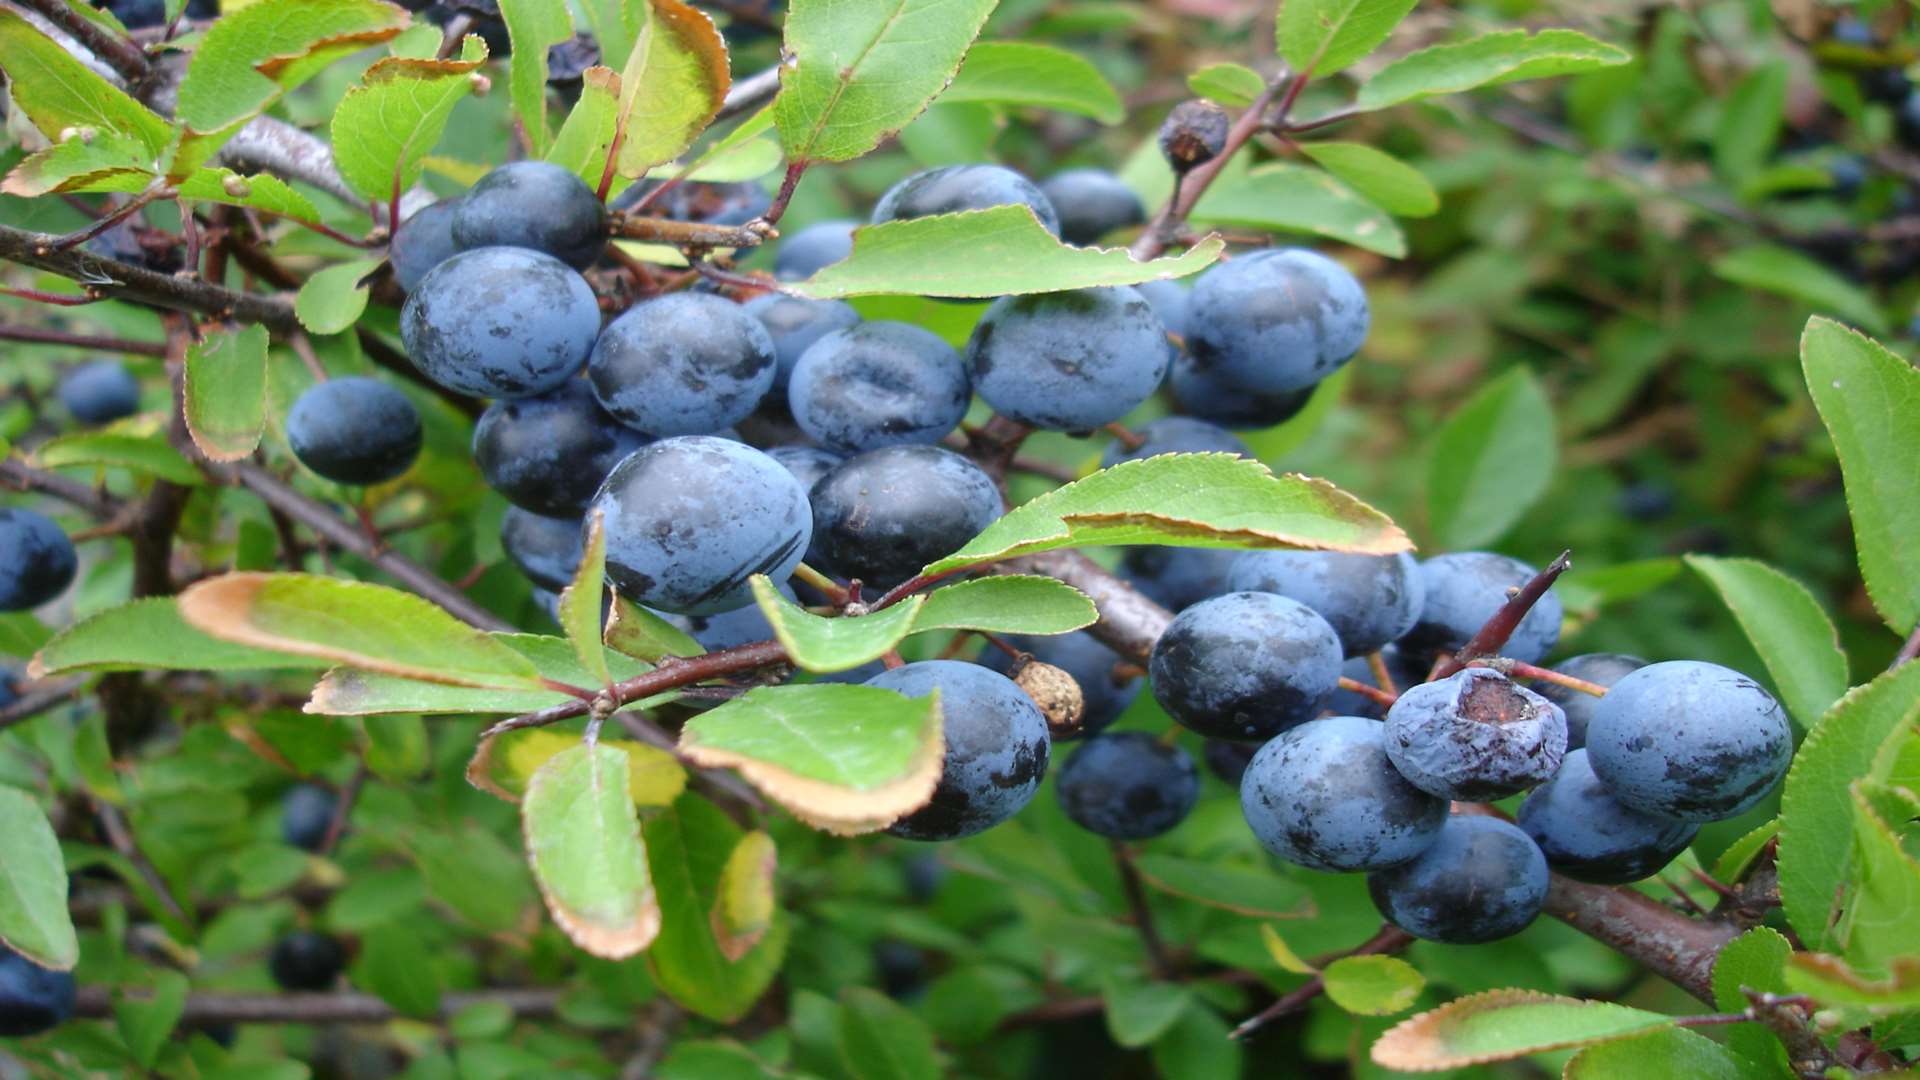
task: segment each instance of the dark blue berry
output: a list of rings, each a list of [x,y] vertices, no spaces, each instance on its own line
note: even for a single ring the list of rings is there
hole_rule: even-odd
[[[657,436],[710,434],[748,417],[771,388],[775,375],[774,343],[765,326],[737,304],[717,296],[683,292],[668,294],[636,305],[607,326],[592,349],[587,371],[595,394],[607,410],[630,427]]]
[[[1414,624],[1424,603],[1424,585],[1413,557],[1407,554],[1380,556],[1301,550],[1261,550],[1241,553],[1228,573],[1227,585],[1231,590],[1269,592],[1291,597],[1316,611],[1335,628],[1348,657],[1373,652],[1407,632]]]
[[[1060,238],[1069,244],[1082,245],[1094,244],[1112,232],[1143,224],[1146,219],[1146,210],[1139,196],[1114,174],[1101,169],[1081,168],[1058,173],[1041,184],[1040,189],[1054,207],[1060,222]]]
[[[499,166],[480,179],[461,199],[452,222],[452,237],[462,250],[501,246],[528,248],[550,255],[580,271],[591,267],[602,255],[608,239],[607,211],[594,191],[571,170],[548,162],[527,159]]]
[[[47,970],[0,944],[0,1037],[13,1038],[37,1035],[53,1029],[66,1021],[72,1014],[76,993],[75,979],[70,972]]]
[[[860,223],[852,221],[835,220],[811,224],[783,237],[775,257],[774,274],[779,281],[805,280],[824,267],[845,259],[853,250],[853,231]]]
[[[77,556],[71,540],[53,521],[36,512],[21,508],[0,507],[0,612],[25,611],[39,606],[59,596],[72,584],[77,572]]]
[[[923,697],[939,690],[946,750],[940,780],[928,804],[890,826],[889,833],[909,839],[933,841],[950,840],[979,833],[1012,817],[1035,795],[1044,776],[1050,752],[1049,726],[1032,700],[1006,677],[977,665],[956,661],[934,660],[909,664],[874,677],[866,685],[890,689],[911,697]]]
[[[315,473],[338,484],[373,485],[397,478],[411,467],[421,451],[423,431],[418,410],[402,392],[387,383],[367,377],[345,377],[317,383],[300,395],[289,412],[286,427],[288,442],[296,458]]]
[[[1139,592],[1175,614],[1201,601],[1227,592],[1227,575],[1238,552],[1226,549],[1149,546],[1129,547],[1122,560],[1122,572]]]
[[[849,304],[833,300],[817,300],[774,293],[767,293],[744,304],[744,310],[759,320],[769,333],[775,351],[777,365],[772,392],[783,406],[793,369],[806,349],[828,333],[849,328],[861,322],[860,316]]]
[[[453,219],[461,201],[457,199],[444,199],[418,210],[404,221],[390,241],[388,253],[396,282],[403,291],[411,293],[431,270],[460,250],[452,235]]]
[[[1542,681],[1532,685],[1535,692],[1560,706],[1566,718],[1569,751],[1585,746],[1588,727],[1601,698],[1549,682]],[[1647,665],[1647,661],[1636,657],[1618,654],[1600,653],[1572,657],[1554,666],[1553,671],[1610,688],[1624,676]]]
[[[62,378],[57,388],[57,395],[62,405],[77,419],[86,424],[95,425],[105,424],[134,414],[139,411],[140,386],[136,378],[118,361],[103,360],[75,367]]]
[[[1059,237],[1060,225],[1055,208],[1037,186],[1013,170],[990,164],[970,164],[941,167],[914,174],[890,187],[876,204],[870,219],[874,224],[1009,205],[1025,205],[1049,232]]]
[[[934,333],[906,323],[868,322],[826,334],[804,350],[789,378],[788,403],[795,422],[812,438],[837,452],[852,453],[888,446],[937,443],[961,421],[971,397],[971,385],[960,354]]]
[[[949,450],[930,446],[894,446],[852,457],[819,480],[812,489],[815,545],[833,572],[883,590],[915,577],[923,567],[958,549],[999,517],[1002,511],[1001,495],[991,479],[970,460]]]
[[[1537,574],[1533,567],[1506,556],[1483,551],[1440,555],[1420,564],[1425,599],[1418,622],[1400,641],[1402,650],[1421,662],[1429,662],[1440,651],[1456,651],[1465,645],[1507,601],[1511,590],[1519,589]],[[1558,595],[1550,589],[1530,610],[1509,638],[1501,655],[1528,663],[1538,663],[1552,650],[1559,637],[1562,608]]]
[[[1166,375],[1169,354],[1165,331],[1146,299],[1127,286],[1001,297],[991,305],[975,327],[965,355],[974,390],[1001,415],[1044,429],[1083,433],[1120,419],[1153,395]]]
[[[1251,452],[1239,437],[1220,427],[1201,420],[1179,416],[1169,416],[1150,421],[1136,429],[1134,434],[1142,441],[1131,449],[1117,438],[1102,455],[1101,468],[1108,468],[1125,461],[1138,460],[1170,453],[1228,453],[1243,457],[1252,457]]]
[[[1228,428],[1243,430],[1268,428],[1289,420],[1305,408],[1315,392],[1315,387],[1272,393],[1249,391],[1216,374],[1199,368],[1190,352],[1182,351],[1173,356],[1169,372],[1169,388],[1182,413]]]
[[[1067,817],[1090,831],[1110,839],[1141,840],[1167,833],[1185,819],[1199,799],[1199,773],[1192,759],[1185,751],[1144,732],[1119,732],[1093,736],[1066,760],[1056,781],[1056,792]]]
[[[1536,842],[1552,869],[1578,880],[1602,884],[1622,884],[1642,880],[1658,872],[1691,843],[1699,829],[1698,825],[1649,816],[1623,807],[1593,771],[1585,749],[1570,751],[1553,777],[1530,793],[1518,812],[1517,823]]]
[[[1299,724],[1263,745],[1248,764],[1239,782],[1242,813],[1255,836],[1270,852],[1292,863],[1318,870],[1351,872],[1387,868],[1415,858],[1433,842],[1447,817],[1447,803],[1409,785],[1387,760],[1381,723],[1356,717],[1329,717]]]
[[[570,379],[555,391],[536,397],[493,402],[475,425],[472,454],[489,486],[523,509],[551,517],[576,517],[582,514],[605,477],[620,460],[647,442],[647,437],[625,426],[601,408],[586,380]]]
[[[1778,702],[1753,679],[1723,666],[1697,661],[1672,661],[1645,666],[1620,678],[1596,707],[1586,734],[1590,765],[1624,807],[1677,821],[1706,822],[1733,817],[1756,805],[1785,774],[1793,753],[1792,727]]]
[[[1533,841],[1516,826],[1494,817],[1458,815],[1448,818],[1430,847],[1408,863],[1369,874],[1368,886],[1376,907],[1385,918],[1415,937],[1450,944],[1478,944],[1511,936],[1528,927],[1544,908],[1550,877],[1546,861]]]
[[[1339,640],[1330,625],[1311,609],[1289,598],[1267,593],[1235,592],[1202,601],[1177,614],[1155,645],[1149,663],[1152,692],[1164,709],[1187,728],[1210,737],[1263,740],[1314,717],[1336,687],[1342,662]]]
[[[528,397],[556,389],[581,369],[600,331],[600,309],[591,287],[575,270],[552,256],[523,248],[495,247],[464,251],[440,263],[423,278],[402,309],[401,332],[411,360],[424,376],[447,388],[481,397]]]
[[[1308,389],[1352,359],[1370,328],[1367,297],[1359,281],[1340,264],[1305,249],[1272,249],[1249,253],[1211,267],[1199,277],[1189,301],[1187,346],[1198,368],[1235,387],[1263,394],[1281,394]]]
[[[503,518],[501,536],[503,548],[512,560],[531,581],[550,592],[558,593],[569,585],[579,566],[584,540],[581,520],[573,517],[560,518],[543,516],[515,507],[510,507]]]
[[[1404,689],[1387,714],[1387,750],[1394,765],[1412,784],[1441,798],[1459,801],[1488,801],[1518,793],[1544,781],[1558,769],[1566,749],[1566,722],[1558,706],[1490,669],[1469,667],[1448,678]]]
[[[337,797],[328,789],[315,784],[299,784],[288,790],[282,801],[281,834],[284,841],[291,846],[309,851],[319,851],[330,828],[338,806]]]
[[[269,968],[274,981],[283,989],[293,991],[319,991],[331,988],[346,965],[345,951],[339,941],[331,935],[309,930],[299,930],[286,935],[274,945],[269,958]]]

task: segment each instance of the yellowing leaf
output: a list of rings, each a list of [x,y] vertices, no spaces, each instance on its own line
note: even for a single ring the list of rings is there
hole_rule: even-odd
[[[1312,975],[1317,973],[1318,969],[1299,957],[1290,946],[1270,924],[1262,923],[1260,927],[1260,937],[1271,959],[1285,971],[1300,975]]]
[[[620,76],[618,117],[618,171],[629,178],[642,176],[650,167],[670,161],[686,150],[717,114],[731,84],[726,44],[708,16],[680,0],[645,0],[646,21]]]
[[[1386,1068],[1407,1071],[1438,1071],[1513,1059],[1535,1053],[1579,1047],[1672,1026],[1672,1017],[1603,1002],[1594,1002],[1524,990],[1496,990],[1463,997],[1403,1021],[1376,1040],[1370,1053],[1374,1062]]]
[[[773,839],[766,832],[756,831],[743,835],[730,854],[720,876],[710,921],[715,940],[721,952],[729,961],[738,962],[764,937],[772,924],[775,912],[774,876],[778,862]]]
[[[613,683],[601,638],[601,616],[604,587],[605,538],[601,512],[593,511],[589,517],[587,535],[581,560],[572,582],[561,593],[558,604],[559,619],[583,669],[603,686]]]
[[[520,802],[534,773],[552,757],[581,743],[579,734],[549,729],[522,729],[487,738],[480,743],[466,768],[466,777],[473,786],[509,802]],[[603,739],[603,743],[626,750],[629,772],[629,789],[636,807],[655,810],[671,805],[686,786],[686,771],[671,753],[639,742]]]

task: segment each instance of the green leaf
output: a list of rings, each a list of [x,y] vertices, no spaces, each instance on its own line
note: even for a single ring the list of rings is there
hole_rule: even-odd
[[[477,928],[496,933],[510,931],[524,933],[526,909],[534,902],[534,892],[525,860],[487,828],[469,823],[451,828],[423,829],[407,835],[405,846],[419,867],[432,897]]]
[[[568,40],[573,35],[573,25],[565,0],[501,0],[500,9],[512,47],[509,69],[510,93],[515,112],[526,134],[531,157],[544,157],[551,143],[547,111],[548,48]]]
[[[1909,956],[1895,958],[1891,965],[1891,975],[1884,979],[1866,979],[1837,958],[1829,955],[1809,953],[1791,953],[1784,957],[1784,985],[1789,991],[1810,995],[1823,1005],[1861,1006],[1878,1010],[1920,1010],[1920,957]]]
[[[303,574],[238,573],[202,580],[181,594],[177,602],[185,621],[207,633],[240,644],[312,656],[369,670],[425,681],[506,690],[543,689],[543,682],[535,666],[523,656],[488,635],[462,623],[437,606],[409,593],[378,585]]]
[[[1907,664],[1847,693],[1820,719],[1797,752],[1783,788],[1778,866],[1781,897],[1788,919],[1808,949],[1822,952],[1833,943],[1834,912],[1849,906],[1849,894],[1857,885],[1858,870],[1851,825],[1855,813],[1851,786],[1857,777],[1873,775],[1883,746],[1904,736],[1920,718],[1920,664]]]
[[[562,591],[558,603],[559,620],[583,668],[599,686],[608,686],[613,682],[602,641],[601,615],[605,581],[605,540],[601,512],[595,511],[590,514],[581,561],[569,586]]]
[[[143,1069],[152,1069],[184,1010],[190,980],[178,972],[161,970],[154,977],[154,986],[137,999],[121,991],[115,991],[112,1003],[117,1031],[133,1059]]]
[[[1287,919],[1309,917],[1315,914],[1315,905],[1308,891],[1295,880],[1268,871],[1230,862],[1193,860],[1168,855],[1150,854],[1137,857],[1136,865],[1147,884],[1163,892],[1248,917],[1266,919]]]
[[[684,631],[668,622],[659,615],[621,597],[616,593],[604,637],[605,645],[627,655],[650,663],[671,656],[682,658],[702,655],[706,650]]]
[[[174,183],[181,198],[249,208],[310,223],[316,223],[321,220],[318,211],[306,197],[276,177],[262,173],[245,176],[226,168],[200,167]]]
[[[429,740],[423,719],[417,715],[368,716],[362,723],[364,762],[373,773],[383,779],[398,783],[417,779],[428,765]]]
[[[557,689],[502,689],[447,685],[350,667],[337,667],[327,673],[314,690],[306,711],[325,715],[360,716],[414,713],[435,714],[511,714],[535,711],[570,700],[575,696]],[[542,678],[587,690],[596,680],[583,669],[570,643],[564,638],[525,634],[493,634],[488,636],[530,660]],[[606,659],[615,682],[650,671],[648,665],[619,654],[609,654]],[[627,704],[626,708],[653,707],[673,699],[670,693]]]
[[[1851,894],[1832,933],[1848,963],[1874,977],[1887,973],[1892,959],[1913,955],[1913,943],[1920,938],[1920,859],[1906,845],[1915,821],[1920,821],[1920,798],[1910,790],[1862,780],[1851,784],[1856,865]],[[1904,740],[1919,738],[1911,729],[1898,737]]]
[[[1480,388],[1448,418],[1434,438],[1428,453],[1426,495],[1430,530],[1437,547],[1453,550],[1470,549],[1496,540],[1521,518],[1551,482],[1557,453],[1552,407],[1529,368],[1518,366]]]
[[[188,348],[184,378],[184,416],[193,441],[203,454],[215,461],[236,461],[251,455],[258,445],[265,422],[268,331],[261,325],[214,329]]]
[[[604,173],[606,158],[615,132],[619,103],[620,79],[617,73],[603,66],[594,66],[583,73],[583,86],[581,94],[546,154],[546,160],[572,170],[591,186],[596,186]]]
[[[1055,291],[1181,277],[1199,271],[1217,259],[1225,245],[1216,237],[1205,240],[1177,257],[1138,262],[1123,250],[1067,247],[1050,234],[1026,206],[1006,206],[897,221],[855,229],[852,255],[821,270],[807,280],[790,284],[787,290],[818,299],[899,294],[966,298]]]
[[[768,987],[783,961],[791,929],[787,917],[776,909],[769,933],[739,961],[728,961],[712,935],[710,920],[728,855],[737,848],[743,831],[709,802],[695,795],[683,795],[670,809],[646,820],[644,832],[662,915],[662,933],[648,953],[648,965],[660,989],[685,1008],[718,1023],[729,1024],[743,1016]]]
[[[1122,1047],[1133,1049],[1151,1045],[1179,1020],[1182,1014],[1193,1002],[1193,991],[1181,985],[1162,982],[1141,982],[1125,976],[1114,977],[1111,972],[1102,993],[1107,1028],[1115,1043]]]
[[[1222,177],[1201,199],[1191,216],[1197,221],[1322,236],[1394,258],[1406,255],[1405,237],[1397,224],[1376,205],[1321,170],[1285,163],[1266,164],[1244,174]]]
[[[34,677],[90,671],[186,670],[229,671],[268,669],[318,670],[327,666],[328,660],[237,644],[204,634],[183,620],[172,597],[157,597],[138,600],[97,613],[63,630],[38,651],[29,670]]]
[[[78,943],[67,905],[68,890],[67,873],[57,838],[40,805],[24,791],[0,785],[0,941],[35,964],[58,970],[71,970],[79,956]]]
[[[1285,421],[1262,430],[1238,433],[1256,458],[1272,466],[1302,446],[1316,433],[1339,406],[1356,368],[1348,363],[1320,382],[1303,408]]]
[[[1385,1016],[1400,1012],[1412,1006],[1426,985],[1425,977],[1407,961],[1391,955],[1345,956],[1330,963],[1322,974],[1326,994],[1338,1006],[1350,1013],[1365,1016]]]
[[[785,155],[792,162],[845,161],[865,155],[912,120],[947,86],[998,0],[881,0],[856,4],[819,0],[802,0],[791,7],[785,25],[784,50],[794,58],[782,74],[781,89],[772,106]]]
[[[620,960],[647,949],[661,929],[661,913],[648,871],[647,856],[630,792],[627,752],[610,742],[578,745],[554,755],[531,776],[522,806],[522,823],[533,874],[554,920],[576,945],[595,956]]]
[[[1296,975],[1310,976],[1318,973],[1318,969],[1298,956],[1294,950],[1271,924],[1262,922],[1259,927],[1260,938],[1269,957],[1283,970]]]
[[[1568,613],[1589,618],[1605,607],[1647,594],[1679,576],[1684,566],[1680,559],[1672,557],[1656,557],[1607,566],[1579,567],[1562,575],[1554,586]]]
[[[943,1074],[931,1030],[914,1014],[876,990],[856,986],[842,993],[836,1036],[842,1062],[852,1080],[938,1080]]]
[[[482,742],[467,766],[466,777],[473,786],[510,802],[520,802],[536,772],[557,754],[581,745],[578,734],[549,729],[524,729],[490,737]],[[670,806],[686,787],[686,772],[673,755],[664,750],[635,742],[602,738],[601,745],[613,745],[625,751],[629,773],[627,787],[636,807],[655,809]]]
[[[1672,1026],[1671,1017],[1604,1002],[1587,1001],[1521,990],[1496,990],[1463,997],[1399,1023],[1372,1045],[1371,1057],[1376,1064],[1401,1071],[1433,1071],[1503,1061],[1545,1051],[1562,1050],[1625,1038]]]
[[[1362,109],[1373,110],[1404,102],[1528,79],[1563,76],[1622,65],[1632,60],[1628,52],[1573,30],[1547,28],[1530,36],[1524,29],[1491,32],[1462,43],[1433,46],[1408,55],[1381,69],[1360,88],[1355,102]]]
[[[1190,74],[1187,79],[1188,88],[1195,94],[1228,107],[1244,107],[1251,104],[1265,89],[1265,79],[1252,69],[1240,64],[1222,62],[1207,65]]]
[[[171,132],[167,121],[86,66],[11,10],[0,10],[0,67],[6,70],[11,104],[51,141],[64,142],[63,133],[71,127],[127,136],[144,146],[148,160],[156,159],[170,142]]]
[[[678,177],[684,180],[697,180],[716,183],[734,183],[757,179],[779,168],[782,158],[777,142],[771,138],[751,138],[723,148],[719,144],[690,161],[668,163],[649,170],[647,178],[664,180]]]
[[[707,15],[680,0],[648,0],[636,5],[647,16],[621,74],[616,126],[619,132],[618,169],[623,176],[638,177],[654,166],[674,159],[687,149],[717,114],[730,85],[727,46]]]
[[[914,595],[886,609],[863,616],[828,618],[815,615],[781,596],[768,577],[756,574],[751,581],[757,603],[793,662],[805,670],[825,673],[849,670],[882,657],[909,633],[915,616],[926,598]]]
[[[46,194],[95,190],[95,185],[112,183],[112,190],[142,190],[157,179],[153,153],[138,138],[107,132],[97,132],[91,139],[69,138],[23,158],[0,185],[0,192],[28,198]]]
[[[757,689],[688,721],[681,733],[680,750],[687,762],[711,768],[732,768],[800,819],[818,828],[844,836],[878,831],[926,803],[938,782],[945,750],[937,695],[912,699],[882,688],[823,683]]]
[[[1876,608],[1896,633],[1904,636],[1920,624],[1920,546],[1911,541],[1920,527],[1920,499],[1915,499],[1908,475],[1912,461],[1920,460],[1920,371],[1877,343],[1826,319],[1811,319],[1801,341],[1801,357],[1809,390],[1839,457],[1861,573]]]
[[[40,445],[34,456],[41,466],[51,468],[83,466],[124,468],[179,484],[192,486],[201,484],[205,477],[160,434],[139,435],[117,430],[82,431],[57,437]]]
[[[1827,313],[1837,315],[1877,333],[1886,333],[1887,323],[1877,304],[1867,293],[1808,256],[1779,246],[1762,244],[1740,248],[1720,256],[1711,263],[1713,273],[1735,284],[1787,296]],[[1802,358],[1806,359],[1807,337],[1802,339]],[[1809,335],[1815,323],[1809,322]]]
[[[1758,171],[1771,156],[1783,125],[1789,77],[1785,62],[1776,60],[1755,67],[1745,75],[1723,102],[1713,141],[1713,154],[1716,170],[1728,179],[1737,181]]]
[[[741,960],[763,939],[773,923],[776,905],[774,886],[777,858],[774,842],[766,832],[754,831],[743,835],[728,857],[716,887],[715,903],[709,920],[718,948],[729,961]]]
[[[900,132],[899,142],[917,164],[926,168],[973,163],[992,158],[993,145],[1007,125],[1006,116],[992,105],[951,102],[938,100]]]
[[[1151,1049],[1151,1059],[1159,1075],[1167,1077],[1233,1077],[1245,1075],[1246,1065],[1242,1044],[1230,1039],[1228,1027],[1211,1008],[1197,1006],[1185,1010],[1178,1021]]]
[[[1795,579],[1757,560],[1687,555],[1686,564],[1709,581],[1732,612],[1760,656],[1793,717],[1807,729],[1849,688],[1848,663],[1832,623],[1810,592]]]
[[[1742,1012],[1751,1005],[1742,987],[1768,993],[1788,993],[1783,967],[1793,952],[1792,944],[1779,932],[1764,926],[1750,929],[1724,946],[1714,961],[1711,978],[1715,1006],[1723,1012]],[[1727,1040],[1736,1052],[1752,1060],[1772,1063],[1777,1073],[1790,1073],[1789,1063],[1777,1038],[1761,1024],[1750,1022],[1726,1028]]]
[[[1383,152],[1365,144],[1346,142],[1311,142],[1300,144],[1300,149],[1319,165],[1355,191],[1388,212],[1402,217],[1426,217],[1438,211],[1440,204],[1439,196],[1425,176],[1416,169]]]
[[[1561,1080],[1611,1080],[1629,1075],[1637,1080],[1760,1080],[1780,1074],[1762,1069],[1705,1036],[1684,1029],[1668,1029],[1588,1047],[1568,1061]]]
[[[1415,0],[1289,0],[1281,5],[1275,27],[1278,52],[1293,70],[1315,77],[1331,75],[1372,52],[1389,37],[1396,26],[1413,7]]]
[[[1409,548],[1405,535],[1381,513],[1325,482],[1295,475],[1277,477],[1260,463],[1225,454],[1168,454],[1119,464],[1056,489],[1013,509],[953,554],[930,565],[922,573],[937,574],[1036,552],[1094,545],[1147,544],[1224,548],[1285,546],[1387,555]]]
[[[393,58],[381,59],[368,68],[359,84],[349,89],[334,111],[330,130],[340,175],[359,195],[382,204],[417,184],[424,170],[424,159],[441,139],[455,105],[474,90],[473,74],[487,58],[487,47],[478,34],[464,38],[461,57],[456,60]]]
[[[1024,635],[1050,635],[1068,633],[1094,624],[1100,616],[1092,601],[1084,593],[1053,578],[1027,575],[1002,575],[945,585],[927,595],[912,624],[911,634],[937,630],[971,630]]]
[[[362,259],[331,265],[311,275],[300,288],[295,298],[295,313],[302,325],[310,332],[323,335],[338,333],[350,329],[358,320],[368,304],[370,286],[361,282],[380,264],[377,259]]]
[[[428,945],[414,929],[396,922],[370,928],[364,938],[351,974],[354,985],[371,991],[404,1016],[426,1019],[434,1018],[439,1010],[442,983]]]
[[[1120,123],[1127,116],[1120,95],[1094,65],[1074,53],[1048,45],[1010,42],[981,42],[969,51],[954,81],[940,97],[942,104],[965,102],[1044,108],[1091,117],[1108,125]]]
[[[1711,874],[1717,880],[1724,882],[1735,882],[1744,878],[1753,861],[1771,840],[1778,836],[1780,828],[1780,819],[1776,816],[1737,839],[1724,850],[1711,868]]]
[[[0,653],[19,658],[29,658],[52,638],[53,633],[29,612],[0,613]]]

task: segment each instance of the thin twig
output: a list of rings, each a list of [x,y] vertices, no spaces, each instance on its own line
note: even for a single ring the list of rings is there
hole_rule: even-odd
[[[97,255],[83,248],[66,251],[57,251],[58,236],[0,225],[0,258],[65,277],[84,286],[90,296],[127,300],[180,311],[261,324],[279,333],[288,333],[300,328],[290,300],[237,292],[197,278],[177,277]]]
[[[1237,1040],[1246,1038],[1275,1020],[1303,1009],[1325,990],[1324,979],[1316,973],[1307,982],[1283,995],[1267,1008],[1239,1025],[1230,1034],[1230,1038]],[[1413,943],[1414,937],[1387,923],[1371,938],[1351,951],[1320,960],[1315,966],[1323,967],[1334,959],[1350,956],[1381,955],[1401,951]]]
[[[1432,676],[1435,680],[1449,677],[1463,668],[1467,662],[1478,658],[1497,655],[1524,618],[1560,575],[1570,568],[1571,551],[1566,551],[1521,587],[1453,657],[1438,664]]]
[[[400,1014],[380,997],[365,993],[273,993],[205,992],[188,995],[178,1023],[184,1027],[202,1027],[219,1024],[379,1024],[400,1018]],[[447,1019],[476,1004],[503,1005],[520,1018],[546,1018],[554,1016],[564,992],[561,988],[517,988],[445,994],[439,1002],[439,1016]],[[101,1018],[114,1016],[111,989],[89,986],[77,990],[74,1015],[87,1018]]]
[[[141,851],[123,816],[112,804],[96,799],[93,804],[96,816],[111,845],[119,854],[130,862],[162,904],[181,924],[192,926],[194,921],[192,915],[181,906],[162,877]]]
[[[1145,261],[1160,256],[1180,232],[1187,217],[1216,177],[1238,150],[1269,123],[1265,114],[1290,80],[1276,79],[1250,104],[1230,129],[1223,150],[1212,159],[1191,169],[1177,186],[1175,195],[1147,227],[1131,247],[1129,252],[1136,260]]]
[[[86,18],[63,0],[15,0],[22,5],[39,14],[101,60],[130,85],[137,87],[152,75],[152,67],[143,50],[133,42]]]
[[[0,710],[0,731],[38,715],[75,697],[84,684],[84,679],[74,679],[43,683],[22,694],[13,702]]]
[[[153,357],[165,356],[165,344],[158,342],[144,342],[94,335],[81,334],[46,328],[0,324],[0,340],[64,346],[96,351],[105,351]]]
[[[1131,851],[1117,840],[1111,843],[1112,854],[1132,917],[1132,921],[1147,954],[1152,971],[1157,978],[1166,979],[1172,977],[1175,970],[1170,957],[1157,930],[1140,873],[1133,863]]]

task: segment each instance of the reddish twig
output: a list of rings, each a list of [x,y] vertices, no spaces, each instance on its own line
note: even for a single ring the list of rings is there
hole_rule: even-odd
[[[1237,1040],[1246,1038],[1275,1020],[1304,1008],[1325,990],[1324,979],[1317,973],[1306,982],[1283,995],[1266,1009],[1243,1022],[1230,1033],[1230,1038]],[[1396,927],[1387,923],[1370,939],[1353,950],[1316,961],[1315,967],[1323,967],[1333,960],[1348,956],[1382,955],[1400,951],[1412,944],[1415,938]]]
[[[1468,660],[1497,655],[1522,620],[1562,573],[1569,569],[1571,552],[1567,550],[1521,587],[1453,657],[1437,665],[1432,679],[1447,678],[1463,668]]]

